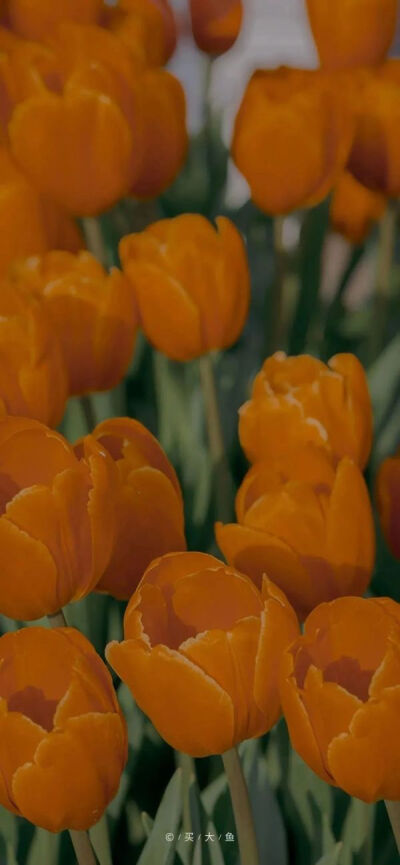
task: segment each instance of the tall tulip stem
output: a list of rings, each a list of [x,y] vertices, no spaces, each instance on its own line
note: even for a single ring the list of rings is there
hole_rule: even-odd
[[[78,865],[98,865],[96,857],[90,841],[87,832],[81,831],[70,830],[70,836],[77,860]]]
[[[400,855],[400,802],[385,801],[386,808],[391,825],[393,833],[399,853]]]
[[[96,857],[90,841],[88,833],[84,831],[69,830],[69,832],[74,849],[78,865],[98,865]],[[59,611],[47,617],[50,625],[53,628],[68,627],[67,622],[63,611],[61,608]]]
[[[267,351],[270,355],[282,347],[284,304],[287,280],[286,261],[286,255],[283,238],[284,216],[277,216],[274,220],[273,229],[275,264],[275,277],[271,292],[271,300],[268,310],[268,320],[267,324],[268,330]]]
[[[216,381],[211,355],[205,355],[199,359],[200,376],[204,400],[207,424],[209,445],[215,481],[216,504],[217,518],[224,522],[229,522],[232,518],[232,506],[234,494],[234,485],[226,455],[219,408]]]
[[[260,862],[254,823],[248,791],[237,749],[233,748],[222,755],[225,770],[230,790],[238,837],[241,865],[259,865]]]
[[[61,608],[59,611],[47,617],[50,624],[52,628],[64,627],[68,627],[68,625],[64,613]]]
[[[397,211],[395,205],[389,203],[380,224],[377,270],[377,279],[374,306],[374,321],[371,331],[370,360],[372,362],[378,357],[384,344],[387,324],[388,307],[390,296],[390,284],[392,271],[396,232]]]
[[[85,420],[88,432],[91,433],[96,425],[96,418],[93,403],[90,395],[85,395],[80,398],[80,402],[82,410]]]

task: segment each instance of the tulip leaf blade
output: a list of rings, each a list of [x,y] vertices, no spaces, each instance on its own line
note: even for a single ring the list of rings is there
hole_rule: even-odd
[[[159,865],[173,865],[175,854],[178,828],[180,824],[182,813],[182,770],[177,768],[166,789],[155,818],[153,828],[139,858],[137,865],[154,865],[155,861]]]
[[[364,865],[372,865],[372,860],[373,840],[372,836],[374,824],[375,812],[375,806],[365,803],[353,797],[350,802],[345,819],[342,831],[341,837],[343,844],[343,855],[341,861],[341,865],[354,865],[354,857],[359,856]]]
[[[325,854],[321,859],[319,859],[316,865],[339,865],[341,855],[343,847],[342,843],[340,841],[330,852]]]
[[[41,828],[36,828],[25,865],[43,865],[44,862],[47,865],[58,865],[59,850],[60,842],[60,835],[55,835]]]
[[[267,763],[262,751],[260,740],[252,740],[244,744],[241,749],[244,773],[247,781],[254,819],[261,862],[267,861],[270,865],[288,865],[288,851],[286,831],[280,808],[268,778],[268,772]]]

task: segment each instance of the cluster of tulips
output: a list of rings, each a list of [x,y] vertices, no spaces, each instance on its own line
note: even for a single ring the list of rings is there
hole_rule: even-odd
[[[98,590],[129,601],[125,617],[125,640],[108,645],[107,658],[167,742],[194,757],[226,752],[243,739],[264,735],[278,720],[282,700],[293,743],[310,766],[326,780],[367,801],[400,798],[398,774],[391,769],[398,758],[394,735],[399,689],[400,606],[390,600],[359,597],[367,590],[374,564],[375,536],[370,500],[362,474],[372,443],[372,413],[364,370],[353,355],[336,355],[328,365],[308,356],[287,358],[282,352],[268,358],[256,378],[251,399],[240,410],[239,437],[252,466],[237,494],[237,524],[216,526],[216,537],[229,565],[205,553],[186,552],[182,496],[176,474],[156,439],[137,421],[125,417],[106,420],[72,447],[59,433],[30,416],[14,382],[27,383],[29,393],[43,394],[39,370],[55,368],[42,351],[28,352],[7,386],[19,396],[0,422],[0,612],[15,619],[30,621],[46,615],[55,622],[61,607]],[[32,304],[47,303],[72,382],[82,374],[103,375],[103,363],[122,351],[121,322],[109,301],[108,282],[123,289],[153,346],[181,362],[233,344],[245,324],[250,282],[245,247],[237,230],[227,218],[218,220],[216,229],[204,217],[189,215],[157,223],[121,241],[122,274],[102,275],[91,257],[52,254],[20,264],[4,291],[9,303],[21,280]],[[84,829],[96,822],[117,789],[126,756],[126,730],[106,668],[84,637],[69,629],[50,630],[34,627],[0,638],[2,804],[49,830]],[[379,474],[378,495],[383,527],[395,555],[398,551],[400,458],[386,461]],[[93,278],[99,318],[88,315]],[[93,339],[86,341],[87,356],[78,342],[92,320]],[[68,773],[68,782],[59,787],[60,772]],[[371,741],[377,756],[371,765]],[[307,617],[303,635],[298,624]]]
[[[397,0],[376,0],[366,3],[361,0],[331,4],[315,0],[306,0],[308,15],[320,60],[320,68],[311,70],[288,68],[256,71],[249,83],[236,119],[232,150],[233,158],[250,185],[252,198],[262,210],[275,215],[318,204],[332,191],[331,218],[334,227],[353,243],[361,243],[382,215],[390,198],[398,198],[400,194],[400,160],[398,142],[400,123],[400,60],[386,58],[395,33],[398,8]]]
[[[107,271],[85,248],[73,218],[96,215],[124,196],[154,197],[167,187],[180,169],[186,150],[185,105],[181,85],[164,67],[176,44],[174,18],[166,0],[121,0],[117,3],[3,0],[0,36],[1,180],[0,224],[6,236],[0,267],[0,613],[22,623],[48,616],[52,628],[29,626],[0,636],[0,805],[52,832],[86,830],[97,822],[116,793],[127,758],[127,729],[107,666],[85,637],[65,623],[61,608],[98,591],[127,602],[123,640],[109,643],[105,657],[168,744],[193,757],[227,753],[242,741],[268,733],[284,711],[293,747],[322,779],[365,801],[400,801],[398,714],[400,710],[400,605],[387,598],[365,597],[375,564],[375,529],[369,492],[363,477],[373,442],[372,409],[365,372],[355,355],[338,354],[326,364],[310,356],[287,357],[282,351],[267,358],[254,382],[251,397],[240,410],[239,441],[251,466],[236,495],[236,523],[216,523],[215,537],[226,563],[206,553],[186,551],[183,496],[175,470],[155,437],[137,419],[118,417],[104,421],[72,445],[57,430],[68,398],[111,389],[127,374],[139,327],[155,349],[181,364],[233,346],[245,327],[250,301],[250,279],[245,242],[231,220],[190,214],[161,220],[120,240],[120,267]],[[369,2],[363,31],[344,27],[341,3],[329,9],[328,29],[325,3],[308,0],[308,9],[323,68],[315,71],[281,70],[253,75],[236,121],[232,156],[249,182],[255,203],[274,215],[318,202],[336,185],[333,213],[350,197],[365,202],[356,238],[393,196],[400,196],[400,158],[395,135],[399,118],[400,72],[397,61],[384,61],[395,27],[396,0]],[[222,0],[216,16],[209,0],[191,1],[192,25],[198,46],[213,55],[227,51],[241,31],[242,3]],[[386,459],[378,474],[376,498],[384,535],[395,557],[400,558],[400,458]]]

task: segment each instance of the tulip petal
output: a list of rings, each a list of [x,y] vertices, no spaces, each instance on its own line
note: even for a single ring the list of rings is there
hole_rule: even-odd
[[[172,601],[173,609],[180,620],[186,625],[194,628],[197,633],[215,629],[229,630],[239,621],[250,616],[260,616],[262,609],[260,594],[250,579],[239,573],[234,574],[234,579],[228,568],[221,563],[219,568],[202,569],[191,575],[183,577],[176,583]]]
[[[5,701],[1,701],[0,706],[0,762],[1,766],[0,779],[0,804],[15,813],[19,813],[12,791],[12,780],[15,772],[21,764],[31,761],[40,742],[46,738],[48,732],[28,718],[18,712],[7,712]]]
[[[215,529],[217,542],[229,563],[243,573],[248,575],[261,588],[262,578],[265,574],[279,586],[302,617],[315,605],[318,589],[314,584],[308,572],[295,552],[283,541],[265,532],[258,531],[239,525],[234,524],[224,525],[218,522]],[[321,596],[324,597],[324,589],[321,585]]]
[[[57,730],[46,736],[37,749],[32,762],[25,762],[14,774],[12,785],[12,795],[18,807],[28,820],[52,832],[59,832],[66,828],[81,830],[87,829],[99,820],[105,808],[117,791],[123,766],[120,755],[124,750],[124,729],[117,714],[97,714],[93,713],[69,720],[63,730]]]
[[[11,618],[29,621],[42,617],[44,613],[48,614],[57,611],[60,607],[58,596],[57,571],[54,560],[43,543],[32,538],[13,524],[5,517],[0,517],[0,584],[1,612]]]
[[[177,652],[160,645],[151,650],[147,649],[138,641],[129,640],[121,644],[112,643],[107,647],[106,654],[108,661],[131,690],[139,706],[151,719],[163,738],[172,746],[194,756],[203,756],[222,753],[234,745],[234,713],[231,698],[215,681],[194,664]]]
[[[325,759],[331,740],[343,733],[347,733],[353,717],[362,705],[362,701],[335,682],[324,682],[322,672],[313,666],[309,666],[301,696],[303,703],[311,722],[324,762],[327,773],[330,774],[329,765]]]
[[[300,634],[298,619],[283,594],[271,581],[264,578],[263,583],[263,597],[265,601],[265,607],[261,619],[261,630],[256,662],[254,685],[254,698],[260,710],[265,716],[267,729],[271,728],[279,715],[279,685],[280,665],[283,653],[288,647]]]
[[[375,557],[375,533],[372,510],[366,485],[358,466],[346,457],[339,464],[329,504],[326,527],[327,537],[327,555],[334,568],[338,587],[338,594],[364,594],[372,575]]]
[[[337,784],[350,794],[367,802],[372,802],[382,799],[397,801],[400,799],[400,750],[397,732],[400,709],[400,685],[383,693],[378,701],[370,701],[355,714],[348,734],[343,734],[332,740],[328,750],[328,764]]]
[[[327,773],[321,753],[310,719],[303,702],[294,677],[294,659],[290,650],[283,655],[281,669],[280,693],[283,711],[287,723],[292,746],[303,758],[316,774],[328,783],[332,783],[332,777]]]

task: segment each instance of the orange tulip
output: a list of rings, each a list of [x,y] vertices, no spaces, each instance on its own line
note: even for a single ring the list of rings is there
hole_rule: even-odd
[[[34,420],[8,417],[0,419],[0,478],[1,500],[0,535],[0,612],[14,619],[31,620],[54,613],[71,601],[80,599],[93,590],[109,562],[114,538],[115,478],[113,461],[99,443],[89,436],[85,441],[83,457],[79,459],[62,436]]]
[[[394,37],[396,25],[398,8],[397,0],[335,0],[335,4],[328,0],[307,0],[308,15],[322,66],[329,69],[336,70],[351,68],[363,65],[371,65],[378,64],[384,59]]]
[[[137,58],[147,65],[154,66],[164,65],[170,58],[175,50],[176,42],[176,27],[174,14],[167,0],[119,0],[116,6],[109,8],[107,14],[107,25],[129,48]]]
[[[120,710],[108,670],[87,639],[73,628],[50,629],[31,627],[0,637],[0,804],[8,810],[51,832],[59,832],[65,829],[85,830],[98,821],[117,791],[127,755],[127,740],[126,725]]]
[[[22,257],[45,252],[52,248],[66,249],[75,252],[84,246],[83,239],[78,228],[72,219],[56,205],[42,197],[14,165],[7,151],[0,147],[0,278],[4,276],[13,260]]]
[[[282,704],[293,746],[308,765],[328,783],[342,788],[349,794],[367,802],[383,799],[400,800],[400,753],[398,731],[398,720],[400,705],[400,605],[387,598],[341,598],[315,609],[306,623],[304,633],[283,655],[281,689]]]
[[[49,36],[66,20],[74,21],[83,25],[95,23],[100,19],[102,8],[102,0],[62,0],[19,0],[7,0],[8,15],[11,28],[19,35],[29,40],[36,41],[44,40]]]
[[[375,74],[364,69],[359,75],[360,82],[357,105],[355,137],[348,164],[349,169],[360,183],[388,197],[400,197],[400,155],[398,145],[400,129],[400,60],[387,61]]]
[[[165,69],[149,69],[141,76],[142,98],[143,98],[141,120],[144,126],[143,133],[144,146],[140,170],[130,188],[131,195],[143,199],[158,197],[175,179],[185,161],[188,143],[188,137],[186,127],[186,105],[184,93],[180,82]]]
[[[190,7],[193,35],[198,47],[203,51],[212,55],[221,55],[230,49],[236,41],[241,31],[243,16],[243,7],[242,0],[190,0]]]
[[[152,225],[143,232],[125,237],[120,243],[120,253],[123,269],[135,292],[141,326],[150,342],[170,358],[181,361],[193,359],[213,349],[221,349],[232,345],[242,333],[248,312],[250,285],[247,259],[242,239],[237,229],[227,218],[219,217],[216,221],[217,229],[201,215],[188,214],[172,219],[166,219]]]
[[[266,579],[261,594],[247,577],[224,565],[212,556],[200,553],[177,553],[156,560],[147,570],[127,608],[124,621],[125,641],[109,643],[106,652],[107,658],[120,677],[127,683],[140,707],[150,718],[164,739],[175,748],[195,756],[222,753],[244,739],[260,736],[272,727],[279,717],[278,678],[279,661],[283,650],[297,637],[299,630],[296,617],[283,594]]]
[[[251,400],[243,405],[240,411],[239,434],[242,446],[250,462],[282,456],[308,442],[321,446],[337,460],[349,455],[363,470],[368,461],[372,442],[372,411],[366,376],[360,363],[353,354],[339,354],[332,358],[327,365],[310,356],[287,357],[283,352],[279,352],[266,360],[254,382]]]
[[[323,200],[335,184],[347,162],[354,134],[354,124],[351,82],[318,70],[310,71],[282,68],[275,70],[260,70],[254,73],[248,85],[236,119],[232,149],[233,159],[249,184],[253,200],[262,210],[272,214],[284,214],[297,208],[314,205]]]
[[[186,550],[184,532],[183,505],[181,490],[174,470],[158,442],[142,424],[129,418],[114,418],[98,425],[93,432],[93,436],[115,461],[118,472],[118,486],[116,500],[116,530],[113,551],[110,562],[95,590],[106,592],[120,599],[129,599],[136,588],[145,570],[153,559],[168,552]],[[84,447],[85,439],[75,445],[75,452],[79,455]]]
[[[45,311],[37,300],[21,290],[3,284],[0,288],[0,414],[21,415],[39,420],[54,427],[62,420],[67,396],[67,376],[59,345]]]
[[[395,558],[400,559],[400,450],[395,457],[386,459],[382,464],[378,473],[377,480],[377,501],[382,529],[387,543],[391,551]]]
[[[340,178],[334,190],[332,200],[330,212],[331,224],[334,230],[345,237],[351,244],[361,244],[368,236],[373,226],[383,216],[387,203],[386,198],[381,194],[368,189],[357,181],[349,172],[344,172]]]
[[[367,588],[373,572],[375,552],[375,535],[372,511],[367,488],[359,468],[348,458],[341,459],[336,470],[325,450],[313,445],[306,445],[297,452],[290,452],[278,461],[255,464],[246,476],[237,494],[236,507],[238,524],[223,525],[219,522],[216,527],[216,539],[229,564],[251,577],[260,587],[264,573],[271,578],[285,593],[302,620],[320,603],[342,595],[362,595]]]
[[[81,394],[93,391],[107,390],[115,386],[123,377],[131,360],[135,340],[137,319],[129,283],[116,267],[108,274],[94,257],[86,251],[76,256],[68,253],[53,252],[18,262],[10,272],[10,282],[22,285],[41,298],[51,320],[60,343],[69,379],[69,394]]]
[[[5,96],[0,101],[13,156],[30,181],[45,195],[75,215],[95,215],[131,191],[138,196],[158,195],[171,183],[182,164],[186,153],[185,100],[181,84],[163,69],[146,69],[116,35],[104,28],[66,23],[59,31],[48,49],[26,43],[10,48],[6,66],[3,72]]]

